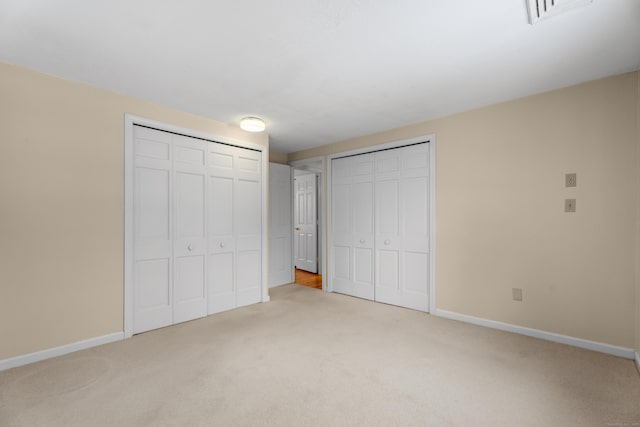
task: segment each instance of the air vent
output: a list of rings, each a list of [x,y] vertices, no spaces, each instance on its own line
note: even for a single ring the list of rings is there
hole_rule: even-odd
[[[574,9],[586,6],[592,3],[594,0],[527,0],[529,16],[529,21],[532,25],[538,22]]]

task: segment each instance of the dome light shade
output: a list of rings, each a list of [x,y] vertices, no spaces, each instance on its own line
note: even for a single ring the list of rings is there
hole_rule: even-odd
[[[255,117],[246,117],[240,120],[240,125],[241,129],[251,132],[260,132],[264,131],[266,127],[265,123],[262,119]]]

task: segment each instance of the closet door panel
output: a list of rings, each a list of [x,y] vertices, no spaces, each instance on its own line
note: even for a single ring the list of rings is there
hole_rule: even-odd
[[[352,224],[352,197],[351,158],[332,159],[332,195],[331,214],[333,219],[331,232],[332,242],[332,256],[330,260],[331,284],[333,292],[349,294],[353,283]]]
[[[170,257],[158,259],[142,260],[136,261],[134,271],[134,278],[136,285],[134,298],[135,302],[134,319],[135,333],[138,333],[166,326],[172,324],[171,283],[171,276]]]
[[[237,306],[243,306],[256,303],[261,300],[261,278],[262,274],[261,259],[261,207],[262,203],[261,194],[261,184],[258,176],[259,168],[259,154],[248,150],[240,150],[238,163],[241,168],[241,178],[236,181],[235,204],[234,208],[235,218],[235,232],[237,248],[236,280],[237,288]]]
[[[260,302],[261,294],[261,251],[238,251],[237,274],[237,307],[253,304]]]
[[[236,308],[235,267],[236,247],[234,233],[234,200],[235,174],[234,170],[235,160],[232,147],[211,142],[208,145],[208,167],[207,171],[208,181],[208,218],[207,222],[208,230],[208,249],[209,253],[207,291],[208,289],[208,315]]]
[[[233,234],[234,219],[233,214],[234,186],[233,172],[225,167],[212,171],[220,175],[213,175],[209,171],[208,206],[208,244],[209,258],[208,281],[208,313],[211,314],[231,309],[236,307],[235,284],[235,238]],[[221,155],[217,160],[223,160],[224,165],[233,165],[233,159]]]
[[[171,166],[171,135],[146,128],[134,127],[134,151],[135,155],[134,180],[134,281],[136,285],[134,292],[134,334],[170,325],[173,320],[172,288],[173,284],[172,245],[172,213],[171,209],[172,191]]]
[[[174,235],[174,284],[173,288],[174,318],[172,322],[176,323],[206,316],[207,312],[206,273],[206,168],[207,145],[204,141],[175,134],[173,141],[174,161],[174,214],[175,218]]]
[[[235,259],[234,261],[235,254],[231,251],[220,252],[216,251],[208,256],[208,314],[212,314],[232,309],[236,307],[235,282],[234,271]]]

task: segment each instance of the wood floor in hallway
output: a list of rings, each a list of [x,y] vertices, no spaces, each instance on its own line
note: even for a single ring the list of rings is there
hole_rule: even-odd
[[[316,274],[312,273],[302,270],[295,268],[295,283],[317,289],[322,289],[322,277],[320,274]]]

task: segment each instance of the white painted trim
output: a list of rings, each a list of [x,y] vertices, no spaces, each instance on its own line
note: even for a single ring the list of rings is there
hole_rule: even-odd
[[[268,198],[269,184],[268,177],[269,163],[268,148],[260,146],[262,168],[261,171],[262,189],[261,206],[262,212],[261,217],[262,233],[262,266],[261,270],[262,274],[262,302],[265,303],[270,301],[268,282],[268,250],[269,246],[268,237]]]
[[[322,181],[322,190],[320,200],[320,208],[322,212],[321,226],[322,232],[321,238],[323,254],[320,272],[322,276],[322,291],[328,292],[327,269],[328,259],[327,234],[327,218],[329,215],[327,208],[327,189],[325,185],[330,175],[325,178],[325,171],[326,161],[324,156],[319,156],[311,158],[293,161],[288,164],[292,169],[292,188],[291,192],[292,196],[292,201],[295,196],[294,175],[295,173],[294,168],[311,163],[321,162],[321,171],[312,170],[311,172],[317,173]],[[294,236],[292,232],[292,266],[295,266]],[[294,219],[294,203],[292,203],[292,222]]]
[[[326,181],[327,183],[327,188],[325,189],[327,209],[326,214],[326,226],[325,230],[327,245],[326,254],[327,276],[323,275],[323,290],[329,292],[333,292],[333,283],[330,272],[334,271],[334,258],[332,232],[332,185],[332,158],[330,155],[327,159],[326,169],[327,173]],[[325,279],[326,281],[326,289],[325,287]]]
[[[429,285],[429,313],[436,313],[436,135],[434,134],[429,137],[429,159],[430,163],[429,168],[429,204],[430,208],[429,239],[429,266],[430,270]]]
[[[639,352],[635,352],[635,360],[636,366],[639,372],[640,372],[640,354]]]
[[[434,313],[440,317],[500,330],[563,344],[612,355],[628,359],[634,359],[635,351],[632,349],[588,340],[521,326],[506,323],[457,313],[439,309]]]
[[[125,339],[122,331],[106,335],[92,338],[61,346],[35,352],[2,360],[0,360],[0,371],[22,366],[44,360],[64,355],[78,351],[98,346],[118,341]]]
[[[134,160],[133,125],[140,125],[197,138],[234,145],[239,147],[253,149],[261,152],[262,206],[262,279],[263,283],[261,295],[261,302],[270,302],[268,291],[268,267],[267,260],[268,242],[267,203],[268,185],[268,147],[261,145],[224,136],[202,132],[149,119],[125,113],[124,118],[124,219],[124,320],[124,338],[130,338],[133,334],[134,302],[133,275],[133,253],[134,249],[133,240],[133,170]]]
[[[331,236],[332,217],[331,210],[331,197],[332,185],[331,178],[332,174],[331,167],[333,159],[348,156],[368,153],[381,150],[397,148],[413,144],[429,141],[429,193],[430,213],[429,236],[429,266],[430,270],[429,285],[429,313],[435,313],[436,309],[436,134],[429,134],[410,138],[332,154],[327,157],[327,187],[325,192],[327,201],[327,225],[325,233],[327,236],[327,265],[330,267],[328,271],[333,271],[333,248]],[[328,277],[328,291],[333,293],[333,285],[330,277]],[[323,290],[324,288],[325,272],[323,272]]]

